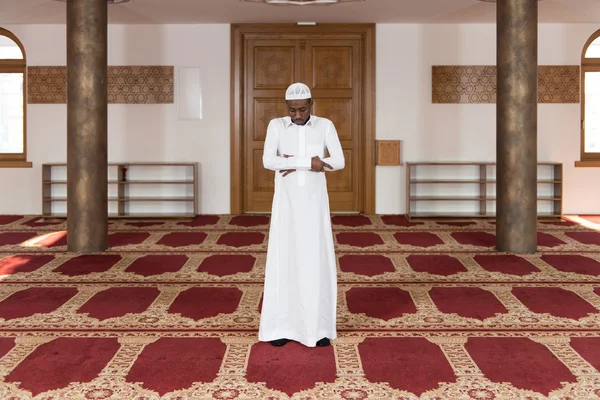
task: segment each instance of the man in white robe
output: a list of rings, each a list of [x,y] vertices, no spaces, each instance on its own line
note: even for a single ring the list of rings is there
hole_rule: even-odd
[[[269,341],[273,346],[282,346],[291,340],[299,342],[308,347],[327,346],[336,336],[337,282],[335,253],[325,172],[344,169],[345,159],[334,124],[328,119],[311,115],[313,102],[310,90],[305,84],[295,83],[288,88],[286,95],[289,116],[274,119],[269,123],[264,147],[263,164],[265,168],[276,171],[266,266],[264,293],[259,333],[259,341]],[[326,149],[330,156],[325,158]]]

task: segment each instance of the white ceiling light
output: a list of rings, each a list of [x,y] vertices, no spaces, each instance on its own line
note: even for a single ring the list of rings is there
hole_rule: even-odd
[[[265,0],[266,3],[273,4],[284,4],[295,5],[326,4],[333,4],[341,2],[338,0]]]
[[[133,0],[106,0],[106,3],[110,5],[111,4],[119,4],[131,2]],[[57,1],[62,2],[66,2],[69,0],[54,0]]]
[[[366,1],[364,0],[239,0],[241,1],[248,2],[265,3],[273,5],[296,5],[300,6],[309,5],[329,5],[336,4],[344,2],[359,1]]]
[[[497,3],[497,0],[477,0],[477,1],[489,3]],[[542,0],[538,0],[538,2],[544,1]]]

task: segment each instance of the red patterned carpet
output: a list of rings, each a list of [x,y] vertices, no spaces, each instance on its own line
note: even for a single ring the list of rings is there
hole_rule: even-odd
[[[66,225],[30,216],[0,216],[0,398],[5,399],[188,399],[600,399],[600,231],[591,218],[538,222],[539,253],[523,256],[495,252],[494,221],[409,221],[401,216],[333,216],[339,271],[339,338],[328,348],[306,348],[293,342],[280,349],[257,341],[269,219],[264,216],[200,216],[192,220],[131,222],[114,220],[110,226],[110,249],[103,254],[77,255],[66,253]]]

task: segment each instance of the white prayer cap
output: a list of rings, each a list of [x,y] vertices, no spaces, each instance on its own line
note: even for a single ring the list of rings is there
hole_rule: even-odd
[[[311,94],[310,90],[308,86],[302,83],[294,83],[288,87],[286,93],[285,100],[296,100],[309,99],[311,98]]]

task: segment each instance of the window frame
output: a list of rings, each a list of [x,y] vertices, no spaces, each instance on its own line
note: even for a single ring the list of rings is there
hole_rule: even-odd
[[[581,85],[580,90],[581,94],[580,98],[581,108],[581,149],[580,160],[583,162],[600,162],[600,152],[585,152],[585,80],[586,72],[600,72],[600,58],[586,58],[585,55],[589,47],[596,39],[600,38],[600,28],[590,36],[583,48],[581,58]]]
[[[30,167],[31,163],[27,163],[27,80],[26,53],[23,45],[16,35],[9,31],[1,27],[0,28],[0,36],[4,36],[7,37],[16,43],[19,47],[23,56],[21,59],[0,59],[0,73],[23,73],[23,153],[0,153],[0,167]]]

